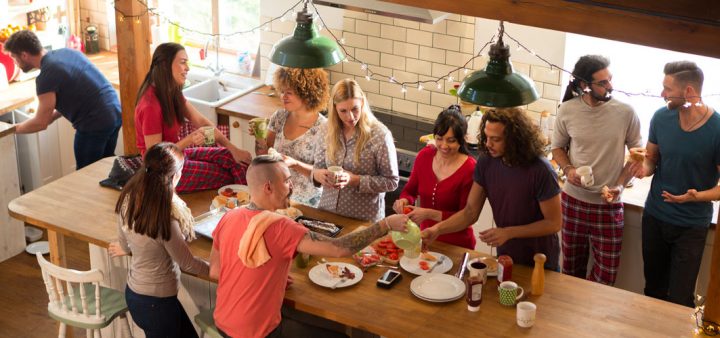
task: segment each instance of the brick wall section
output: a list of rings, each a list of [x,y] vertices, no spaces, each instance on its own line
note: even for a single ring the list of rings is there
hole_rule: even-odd
[[[398,81],[412,81],[425,80],[445,75],[454,68],[464,65],[473,55],[475,47],[484,45],[487,41],[475,41],[475,17],[452,14],[445,20],[434,25],[345,10],[342,30],[331,30],[339,38],[344,38],[347,52],[368,64],[374,72],[393,77]],[[488,58],[482,57],[470,64],[467,74],[461,70],[452,73],[453,82],[442,81],[439,87],[433,83],[423,85],[423,90],[407,87],[407,92],[403,93],[400,85],[389,82],[387,77],[375,76],[368,82],[359,62],[343,62],[327,68],[332,84],[346,78],[354,78],[361,84],[372,106],[393,111],[392,115],[376,114],[390,128],[397,142],[398,148],[417,150],[420,145],[417,140],[418,136],[432,132],[432,124],[438,113],[451,104],[459,103],[457,98],[447,93],[452,86],[472,71],[484,68]],[[535,102],[525,107],[533,121],[539,122],[542,110],[555,116],[561,95],[560,73],[545,66],[513,62],[515,70],[532,78],[535,82],[540,98]],[[263,77],[269,65],[268,56],[273,44],[293,31],[296,22],[290,21],[274,22],[269,31],[261,33],[261,68]],[[469,115],[476,107],[471,104],[465,104],[462,111]],[[330,37],[326,27],[320,34]],[[267,21],[270,17],[262,17],[261,22]],[[526,52],[512,50],[510,54]]]
[[[99,45],[102,50],[110,50],[110,43],[107,13],[107,0],[79,0],[80,8],[80,20],[83,34],[85,32],[85,28],[90,25],[94,25],[98,28],[99,38]]]

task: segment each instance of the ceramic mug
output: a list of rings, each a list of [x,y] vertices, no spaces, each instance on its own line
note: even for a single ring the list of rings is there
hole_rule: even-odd
[[[593,185],[594,183],[594,178],[592,170],[593,169],[589,166],[582,166],[576,169],[576,174],[580,176],[581,184],[584,187],[588,187]]]
[[[487,278],[487,265],[480,260],[478,257],[468,262],[467,268],[469,272],[469,277],[481,277],[486,284]]]
[[[327,168],[329,169],[327,170],[334,174],[334,178],[333,183],[337,183],[338,179],[338,176],[343,172],[343,168],[339,166],[331,166]]]
[[[249,124],[253,131],[256,139],[266,139],[268,132],[268,123],[270,121],[266,118],[254,118],[249,121]]]
[[[531,302],[524,301],[517,304],[517,325],[524,328],[528,328],[533,326],[535,322],[536,312],[537,306]]]
[[[498,287],[499,297],[499,301],[502,305],[511,306],[515,305],[524,295],[524,289],[516,284],[515,282],[509,281],[503,281]],[[518,296],[518,290],[520,291]]]
[[[214,135],[215,127],[213,126],[206,126],[201,128],[202,131],[205,139],[204,142],[205,145],[210,145],[215,144],[215,133]]]

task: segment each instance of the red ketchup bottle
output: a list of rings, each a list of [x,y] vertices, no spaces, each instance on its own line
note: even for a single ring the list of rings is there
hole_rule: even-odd
[[[484,281],[482,277],[477,276],[471,277],[469,276],[466,280],[466,300],[469,311],[474,312],[479,311],[482,300],[483,283]]]
[[[502,255],[498,257],[498,272],[497,278],[498,284],[504,282],[502,281],[507,281],[511,280],[512,276],[512,270],[513,262],[511,257],[506,255]]]

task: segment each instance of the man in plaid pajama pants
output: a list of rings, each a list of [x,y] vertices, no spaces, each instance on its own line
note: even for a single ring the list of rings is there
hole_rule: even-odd
[[[609,61],[604,57],[597,55],[588,55],[580,58],[573,71],[574,76],[567,88],[563,103],[559,109],[552,140],[552,156],[563,170],[567,178],[561,198],[563,218],[562,237],[562,269],[563,273],[609,285],[614,285],[619,264],[624,224],[623,204],[619,200],[623,188],[632,176],[628,165],[624,166],[625,148],[641,147],[640,122],[632,107],[611,97],[612,76],[608,69]],[[591,166],[594,182],[582,182],[575,169],[582,166]],[[607,201],[601,195],[601,189],[605,186],[611,187],[614,199]],[[593,253],[594,263],[590,274],[587,273],[589,250]]]

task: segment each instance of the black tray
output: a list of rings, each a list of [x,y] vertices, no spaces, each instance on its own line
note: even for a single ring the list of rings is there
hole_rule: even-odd
[[[303,216],[301,216],[296,219],[296,221],[312,231],[330,237],[334,237],[338,235],[342,230],[342,226],[329,222],[319,220]],[[304,221],[319,222],[335,226],[337,229],[334,231],[330,231],[325,229],[312,226],[313,225],[305,224],[308,222],[302,222]]]

